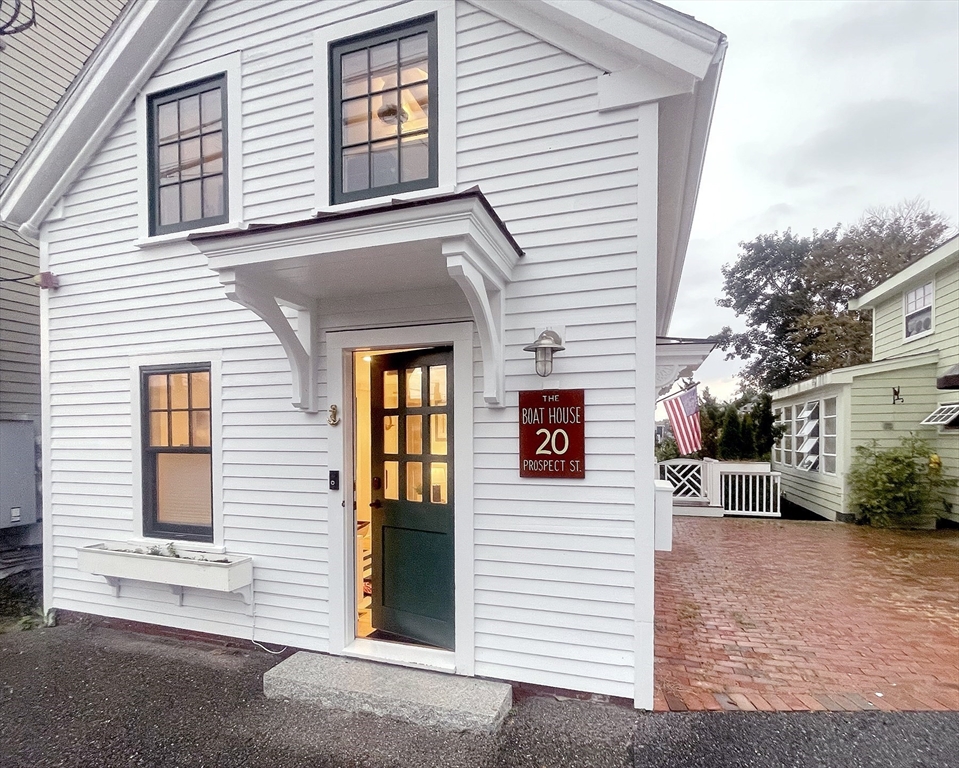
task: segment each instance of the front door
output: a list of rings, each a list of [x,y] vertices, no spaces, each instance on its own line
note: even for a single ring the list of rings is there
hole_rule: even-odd
[[[372,623],[376,637],[411,641],[448,649],[454,648],[454,582],[452,348],[436,348],[372,356],[371,365],[371,429]]]

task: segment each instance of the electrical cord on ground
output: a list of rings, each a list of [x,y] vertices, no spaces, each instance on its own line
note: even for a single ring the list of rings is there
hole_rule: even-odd
[[[272,655],[279,655],[287,651],[289,647],[285,647],[278,651],[273,651],[266,647],[262,644],[255,640],[251,640],[252,643],[261,649]]]

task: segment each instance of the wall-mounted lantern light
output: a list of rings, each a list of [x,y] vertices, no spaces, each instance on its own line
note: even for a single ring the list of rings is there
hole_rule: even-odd
[[[534,343],[524,348],[524,351],[535,353],[535,365],[536,373],[542,377],[548,377],[552,371],[554,353],[565,349],[558,334],[551,330],[544,330]]]
[[[892,404],[895,405],[898,403],[903,403],[905,399],[900,396],[900,387],[892,387]]]

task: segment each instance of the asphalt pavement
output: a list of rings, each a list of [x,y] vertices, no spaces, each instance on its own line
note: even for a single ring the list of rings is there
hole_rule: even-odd
[[[279,660],[253,646],[231,647],[154,637],[83,624],[0,634],[0,768],[117,768],[183,766],[205,768],[733,768],[959,768],[959,713],[645,713],[610,704],[535,697],[518,701],[499,734],[489,735],[445,732],[367,715],[331,711],[300,703],[268,700],[262,694],[262,674]]]

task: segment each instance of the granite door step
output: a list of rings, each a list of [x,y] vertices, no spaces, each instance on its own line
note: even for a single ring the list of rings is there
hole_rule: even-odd
[[[325,707],[356,712],[366,712],[428,726],[436,726],[451,730],[491,733],[497,730],[512,706],[512,689],[508,684],[354,659],[299,651],[264,674],[264,692],[267,698],[306,701]]]

